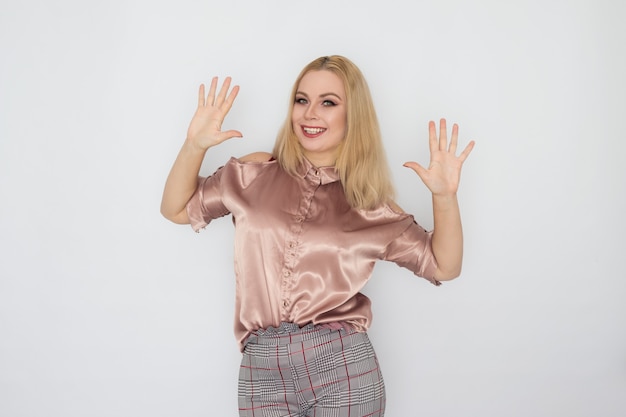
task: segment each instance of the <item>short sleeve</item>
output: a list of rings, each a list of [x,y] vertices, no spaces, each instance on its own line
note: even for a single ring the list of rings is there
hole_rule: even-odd
[[[221,178],[224,167],[221,167],[212,175],[208,177],[198,177],[198,184],[196,190],[188,202],[186,206],[187,213],[190,221],[190,224],[194,231],[198,232],[209,224],[212,220],[229,214],[229,211],[223,203],[221,184]]]
[[[409,269],[416,275],[424,278],[436,285],[442,284],[434,278],[437,265],[432,248],[432,231],[427,231],[413,220],[412,220],[406,229],[396,238],[390,242],[386,249],[383,259],[389,261],[393,262],[402,267]]]

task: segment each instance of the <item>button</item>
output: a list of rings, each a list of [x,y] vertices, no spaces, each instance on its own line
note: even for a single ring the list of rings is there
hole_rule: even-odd
[[[299,223],[303,222],[304,221],[304,217],[302,216],[296,216],[295,221]]]
[[[289,241],[289,248],[294,248],[296,246],[296,242],[295,241],[291,241],[290,243]]]
[[[291,274],[291,272],[287,270],[284,270],[283,272],[283,276],[285,277],[289,277]]]
[[[287,300],[284,300],[283,303],[283,307],[288,307],[289,303]]]

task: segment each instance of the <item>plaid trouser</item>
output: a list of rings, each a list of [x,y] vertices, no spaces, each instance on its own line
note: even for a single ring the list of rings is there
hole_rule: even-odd
[[[277,328],[270,328],[253,333],[246,341],[239,376],[239,412],[241,417],[383,417],[385,405],[385,390],[382,375],[372,346],[366,333],[342,328],[338,330],[310,324],[300,328],[294,323],[283,323]]]

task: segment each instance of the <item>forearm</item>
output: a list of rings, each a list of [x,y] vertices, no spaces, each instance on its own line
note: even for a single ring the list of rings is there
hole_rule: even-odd
[[[433,204],[434,226],[432,241],[432,247],[438,266],[436,273],[437,280],[449,280],[458,277],[461,271],[463,254],[463,237],[459,206],[456,194],[452,195],[446,196],[433,195]]]
[[[187,224],[189,221],[186,211],[186,205],[196,189],[198,176],[206,151],[194,146],[187,140],[182,147],[171,169],[166,182],[162,198],[160,211],[164,217],[176,223]]]

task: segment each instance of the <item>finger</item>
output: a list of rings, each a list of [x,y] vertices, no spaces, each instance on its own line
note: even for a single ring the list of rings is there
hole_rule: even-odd
[[[430,120],[429,125],[429,147],[431,155],[436,151],[438,150],[438,142],[437,138],[435,122]]]
[[[207,99],[205,103],[205,105],[209,105],[210,106],[214,105],[215,99],[215,94],[217,86],[218,77],[213,77],[211,83]]]
[[[236,130],[229,130],[220,133],[217,138],[220,143],[227,140],[235,137],[239,137],[239,138],[243,137],[242,133]]]
[[[453,126],[451,136],[449,150],[449,152],[455,155],[458,143],[458,132],[459,128],[456,122]]]
[[[470,141],[470,142],[465,148],[459,157],[462,163],[463,162],[465,161],[473,149],[475,145],[475,141]]]
[[[403,164],[403,166],[411,169],[416,172],[419,177],[423,179],[427,176],[427,171],[423,166],[416,162],[407,162]]]
[[[231,83],[231,77],[226,77],[223,83],[219,93],[215,102],[216,107],[220,107],[223,103],[225,99]]]
[[[228,113],[230,110],[236,97],[237,97],[239,90],[239,86],[235,85],[237,86],[234,86],[224,103],[223,110],[224,108],[225,113]]]
[[[205,103],[205,88],[204,84],[201,84],[199,88],[198,97],[198,107],[204,107]]]
[[[446,151],[447,149],[447,136],[446,121],[443,117],[440,121],[439,143],[439,145],[438,149],[442,151]]]

